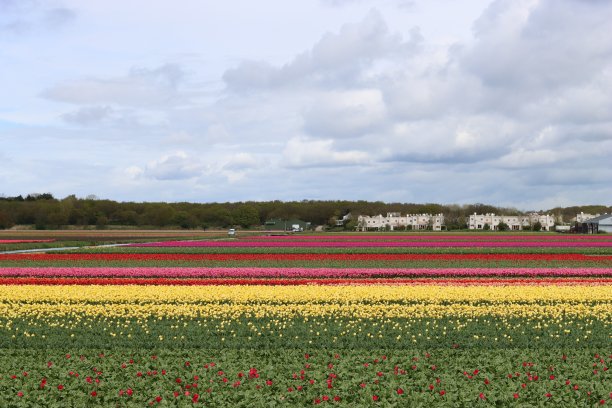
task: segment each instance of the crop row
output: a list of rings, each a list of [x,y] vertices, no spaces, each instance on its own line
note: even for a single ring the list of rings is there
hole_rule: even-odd
[[[444,286],[424,285],[381,285],[287,286],[243,285],[207,286],[205,290],[192,286],[158,286],[146,285],[118,286],[74,285],[70,286],[24,285],[0,286],[0,315],[10,319],[40,316],[67,317],[77,314],[98,317],[102,316],[133,319],[157,317],[162,318],[205,318],[234,319],[246,317],[265,318],[317,318],[321,317],[394,318],[477,318],[485,316],[533,318],[592,318],[606,323],[612,321],[612,292],[609,285],[571,286],[524,285],[520,286]]]
[[[595,235],[587,235],[539,234],[535,235],[517,234],[484,234],[480,235],[470,234],[425,234],[421,233],[411,234],[350,234],[336,235],[327,233],[316,235],[255,235],[240,237],[240,239],[251,240],[282,241],[309,241],[313,240],[320,241],[398,241],[402,240],[425,241],[465,240],[468,241],[493,241],[497,240],[504,241],[569,241],[573,242],[584,241],[601,241],[612,240],[612,235],[607,234]]]
[[[389,405],[406,406],[454,406],[458,407],[516,405],[587,406],[612,404],[611,378],[607,368],[611,361],[609,350],[587,349],[581,351],[556,349],[475,351],[463,350],[426,350],[422,349],[388,350],[337,349],[326,351],[316,349],[272,351],[226,350],[220,355],[218,349],[182,351],[125,349],[121,351],[103,349],[97,350],[75,348],[71,350],[49,350],[44,352],[13,350],[0,353],[0,405],[49,407],[64,406],[191,406],[195,405],[224,406],[252,406],[275,405],[295,406],[318,405],[349,406]]]
[[[41,243],[52,242],[55,240],[53,239],[0,239],[0,244],[14,244],[35,243]]]
[[[250,304],[263,304],[270,303],[287,304],[292,303],[308,305],[335,302],[347,305],[358,303],[377,304],[385,305],[393,302],[412,303],[426,302],[422,306],[435,302],[450,304],[457,302],[473,302],[486,301],[496,303],[526,302],[532,304],[551,302],[571,302],[581,304],[589,304],[595,302],[612,302],[612,292],[609,285],[602,285],[587,288],[579,287],[531,286],[507,288],[501,287],[439,287],[434,284],[422,286],[412,286],[408,285],[394,286],[387,285],[324,287],[284,287],[280,288],[258,287],[221,287],[204,290],[188,287],[161,287],[131,286],[118,288],[89,286],[84,287],[6,286],[0,286],[0,301],[4,303],[21,302],[34,302],[66,304],[74,302],[103,303],[115,302],[158,303],[179,303],[183,305],[207,302]]]
[[[405,277],[478,277],[482,276],[513,277],[612,277],[612,268],[396,268],[392,269],[386,268],[259,268],[255,267],[235,268],[176,268],[168,267],[106,268],[102,267],[86,268],[39,267],[35,268],[30,267],[14,268],[0,268],[0,277],[50,277],[54,278],[69,277],[153,277],[176,278],[382,278]]]
[[[250,240],[227,241],[223,240],[215,241],[169,241],[131,244],[128,246],[141,247],[226,247],[234,248],[257,247],[269,247],[284,248],[289,247],[298,248],[309,247],[340,248],[383,247],[427,247],[431,248],[446,247],[470,247],[474,248],[493,247],[531,247],[540,248],[557,247],[564,248],[591,247],[612,248],[612,241],[605,240],[581,241],[554,241],[550,240],[542,241],[459,241],[450,242],[446,241],[408,241],[404,240],[388,241],[321,241],[317,240],[293,241]]]
[[[20,261],[0,262],[0,268],[45,268],[49,267],[68,268],[93,268],[97,267],[108,268],[122,268],[129,269],[145,267],[156,268],[247,268],[251,267],[268,268],[336,268],[340,269],[355,268],[393,269],[402,268],[417,269],[458,268],[462,269],[469,268],[503,269],[514,268],[571,268],[586,269],[590,268],[597,269],[612,267],[612,261],[589,262],[555,261],[512,261],[508,260],[496,261],[445,261],[441,260],[425,261],[293,261],[274,261],[270,260],[258,261],[158,261],[153,260],[149,261],[44,261],[37,262],[31,261]]]
[[[245,267],[239,268],[226,267],[210,268],[168,267],[138,267],[134,268],[126,267],[94,267],[90,268],[70,267],[0,267],[0,278],[11,277],[43,277],[47,278],[84,277],[90,278],[115,277],[135,277],[190,278],[351,278],[440,277],[582,277],[612,277],[612,268],[392,268],[284,268],[280,267],[276,268]]]
[[[434,279],[428,278],[173,278],[141,278],[119,277],[102,278],[96,277],[89,278],[57,277],[48,278],[42,277],[13,277],[9,278],[0,278],[0,285],[112,285],[116,286],[127,285],[154,285],[165,286],[169,285],[186,286],[255,285],[278,286],[313,285],[430,285],[435,284],[441,286],[477,286],[490,285],[495,286],[560,285],[568,285],[599,286],[603,284],[612,285],[612,278],[524,278],[518,279],[496,278],[491,279],[483,278],[468,279],[464,278],[438,278]]]
[[[109,247],[81,248],[69,251],[69,253],[126,253],[205,254],[331,254],[457,254],[506,254],[510,255],[521,254],[574,254],[597,255],[612,255],[612,249],[608,247],[498,247],[339,247],[237,247],[138,247],[121,245],[123,246]]]
[[[351,254],[329,253],[307,254],[268,254],[264,253],[250,254],[239,253],[233,254],[153,253],[73,253],[69,254],[61,253],[38,253],[34,254],[12,254],[0,255],[0,261],[21,261],[25,260],[38,261],[71,261],[94,260],[104,261],[111,260],[125,261],[138,260],[168,260],[172,261],[189,260],[271,260],[275,261],[292,260],[306,260],[310,261],[329,260],[364,261],[383,260],[387,261],[392,260],[418,261],[445,260],[451,261],[472,260],[476,261],[499,260],[519,261],[524,260],[536,261],[541,260],[595,262],[612,260],[612,255],[592,256],[581,254],[374,254]]]
[[[326,316],[224,317],[175,315],[170,315],[160,308],[156,308],[157,315],[146,317],[141,313],[127,313],[118,317],[116,304],[104,315],[102,306],[92,304],[86,310],[79,305],[70,313],[60,314],[46,308],[26,310],[19,316],[0,316],[0,348],[92,347],[113,347],[168,348],[188,350],[194,348],[218,348],[222,349],[253,348],[264,352],[277,348],[288,349],[310,347],[378,348],[382,347],[398,349],[416,347],[443,349],[457,348],[500,349],[523,347],[609,347],[612,323],[586,315],[582,317],[570,316],[537,316],[527,317],[486,315],[472,316],[420,317],[405,318],[381,316],[368,318],[356,317]],[[134,305],[126,304],[125,309]]]

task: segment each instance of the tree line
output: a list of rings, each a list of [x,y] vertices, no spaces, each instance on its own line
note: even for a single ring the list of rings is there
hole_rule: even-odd
[[[506,208],[483,204],[454,205],[403,203],[386,203],[379,201],[319,200],[285,201],[257,201],[214,203],[121,202],[89,196],[80,199],[73,195],[60,199],[49,193],[12,197],[0,196],[0,228],[5,229],[17,225],[33,225],[39,229],[53,229],[68,226],[95,226],[102,229],[110,225],[141,227],[217,228],[239,227],[248,228],[259,226],[271,219],[298,219],[309,222],[313,225],[327,225],[334,227],[337,220],[350,213],[355,217],[342,228],[354,229],[357,214],[373,215],[397,212],[404,214],[444,214],[448,230],[465,229],[470,214],[492,213],[510,215],[519,215],[523,213],[514,208]],[[612,207],[599,206],[556,208],[545,212],[563,216],[567,221],[581,211],[588,213],[601,213],[612,212]]]

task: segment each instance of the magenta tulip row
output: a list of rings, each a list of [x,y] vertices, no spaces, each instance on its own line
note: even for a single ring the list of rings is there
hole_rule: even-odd
[[[438,234],[419,234],[404,235],[400,234],[390,235],[391,234],[334,235],[276,235],[246,236],[240,238],[245,240],[293,241],[376,241],[380,240],[389,241],[549,241],[612,241],[612,234],[590,235],[563,234],[533,235],[495,234],[478,235],[472,234],[450,234],[446,235]]]
[[[24,268],[9,267],[0,269],[0,277],[155,277],[178,278],[343,278],[392,277],[472,277],[485,276],[508,277],[518,276],[541,277],[591,277],[607,277],[612,276],[612,268],[438,268],[286,268],[273,268],[251,267],[231,268],[227,267],[203,268],[151,267],[122,268],[118,267],[109,268],[55,267]]]
[[[354,247],[472,247],[612,247],[612,241],[567,242],[551,241],[461,241],[452,242],[428,241],[421,242],[399,241],[346,242],[332,241],[323,242],[321,241],[305,242],[285,241],[248,240],[246,241],[170,241],[146,243],[132,244],[129,246],[146,247],[261,247]]]

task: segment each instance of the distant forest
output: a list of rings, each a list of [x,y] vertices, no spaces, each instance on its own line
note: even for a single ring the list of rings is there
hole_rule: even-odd
[[[335,200],[327,201],[316,200],[214,203],[119,202],[95,197],[77,198],[74,194],[59,200],[49,193],[12,197],[0,196],[0,229],[10,228],[15,225],[32,225],[39,229],[54,229],[69,226],[95,226],[102,229],[111,226],[122,226],[166,228],[175,227],[188,229],[199,228],[224,228],[235,226],[246,228],[257,228],[269,219],[298,219],[309,222],[314,226],[323,225],[335,227],[336,221],[349,212],[356,217],[343,228],[354,229],[357,215],[373,215],[397,212],[404,214],[428,213],[433,214],[444,213],[448,230],[467,228],[467,219],[471,213],[491,213],[513,215],[523,214],[520,210],[483,204],[455,205],[425,204]],[[563,218],[566,223],[579,212],[592,213],[612,213],[612,208],[600,205],[589,206],[559,207],[543,211]]]

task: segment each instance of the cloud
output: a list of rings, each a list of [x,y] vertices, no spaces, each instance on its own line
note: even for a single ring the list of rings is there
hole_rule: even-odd
[[[293,5],[307,24],[294,26],[291,19],[274,22],[296,28],[282,37],[270,37],[229,17],[214,25],[204,15],[201,26],[184,25],[172,31],[173,18],[164,19],[169,29],[162,31],[148,20],[127,13],[117,20],[100,18],[115,12],[107,7],[78,4],[84,23],[70,25],[70,13],[52,12],[59,24],[79,31],[52,38],[55,63],[40,74],[36,65],[43,54],[29,51],[42,49],[40,38],[22,45],[7,44],[6,95],[0,108],[3,120],[24,124],[18,127],[1,122],[3,149],[13,160],[4,181],[14,188],[44,179],[38,174],[62,180],[62,169],[45,164],[46,157],[57,156],[76,175],[89,162],[112,163],[114,178],[128,187],[116,191],[92,170],[88,173],[103,196],[137,199],[167,198],[224,200],[254,197],[263,199],[340,198],[372,198],[394,201],[492,202],[526,207],[538,203],[609,200],[609,158],[612,153],[612,37],[608,34],[612,3],[604,1],[536,0],[493,0],[481,13],[468,15],[474,23],[472,38],[468,27],[455,27],[446,20],[449,2],[420,2],[413,16],[399,15],[397,0],[322,0],[312,5]],[[62,8],[61,0],[45,3],[25,0],[0,9],[0,25],[23,22],[28,30],[51,30],[44,18],[46,11]],[[199,49],[205,56],[174,57],[188,38],[228,38],[237,40]],[[112,72],[126,60],[113,60],[113,55],[131,55],[140,68]],[[254,7],[252,20],[258,20],[271,9]],[[343,174],[341,187],[328,182],[337,174]],[[460,14],[450,19],[454,25],[469,19]],[[39,162],[35,175],[24,163]],[[265,56],[288,56],[279,63]],[[141,39],[148,38],[155,47],[143,46]],[[47,124],[43,131],[26,123]],[[86,163],[76,163],[73,156],[83,156]],[[38,149],[23,148],[26,139]],[[381,10],[364,13],[372,4]],[[474,10],[476,1],[460,11]],[[198,41],[189,44],[197,55]],[[413,20],[424,27],[410,29]],[[389,185],[410,187],[389,190]]]
[[[62,115],[63,119],[68,122],[82,125],[86,125],[98,123],[104,120],[109,118],[113,113],[113,109],[109,106],[93,106],[91,107],[85,107],[73,112],[70,112]]]
[[[600,74],[605,67],[609,65],[612,54],[612,38],[609,34],[609,22],[612,17],[612,3],[595,1],[511,0],[497,0],[492,3],[473,26],[477,42],[464,56],[462,63],[465,69],[482,80],[487,86],[522,92],[526,95],[589,83],[594,76]]]
[[[390,57],[396,54],[410,54],[415,52],[422,39],[418,31],[413,31],[410,41],[404,42],[401,35],[390,33],[387,25],[379,12],[373,9],[360,23],[343,25],[338,33],[327,33],[309,50],[297,55],[292,61],[278,68],[261,61],[244,61],[238,67],[225,71],[223,78],[228,88],[233,91],[243,91],[291,86],[304,86],[304,80],[308,83],[336,85],[353,81],[362,74],[362,70],[376,59]]]
[[[334,144],[333,140],[311,140],[299,137],[294,137],[288,141],[282,155],[282,165],[285,167],[297,168],[320,167],[356,166],[367,165],[371,161],[368,153],[354,150],[338,151],[334,150]]]
[[[46,10],[43,16],[43,21],[46,26],[51,29],[55,29],[60,28],[72,22],[76,19],[76,14],[73,10],[63,7]]]
[[[221,167],[225,170],[240,171],[249,169],[253,169],[262,167],[265,163],[260,159],[256,158],[253,154],[249,153],[242,152],[234,155]]]
[[[16,35],[21,35],[33,33],[42,33],[50,31],[55,31],[64,27],[76,20],[77,14],[74,10],[63,6],[55,7],[51,7],[51,2],[46,3],[34,0],[24,0],[20,1],[10,0],[0,0],[0,33]]]
[[[468,117],[456,116],[449,116],[442,119],[407,122],[399,122],[392,127],[385,141],[380,160],[392,162],[437,163],[474,163],[486,161],[500,156],[511,149],[516,124],[499,117],[477,116]]]
[[[75,104],[112,104],[121,106],[144,107],[169,106],[184,102],[184,98],[179,92],[178,88],[184,77],[184,73],[181,67],[175,64],[166,64],[154,69],[140,68],[132,68],[127,76],[111,78],[91,78],[71,81],[59,84],[43,92],[42,96],[52,100]]]
[[[386,120],[386,109],[381,93],[377,88],[351,91],[335,91],[323,93],[317,96],[316,100],[304,115],[304,130],[309,134],[315,137],[327,138],[332,137],[356,137],[375,130]]]
[[[344,7],[353,5],[357,5],[365,3],[373,3],[379,5],[381,4],[380,0],[375,1],[369,0],[321,0],[321,4],[332,7]],[[416,5],[415,1],[409,0],[389,0],[385,3],[389,3],[400,9],[408,10],[412,10]]]
[[[150,162],[141,173],[147,177],[159,180],[181,180],[190,179],[202,176],[206,171],[206,166],[197,159],[190,156],[184,152],[180,151],[175,153],[163,156],[161,159]],[[139,173],[136,167],[132,167],[131,173],[135,174]]]

